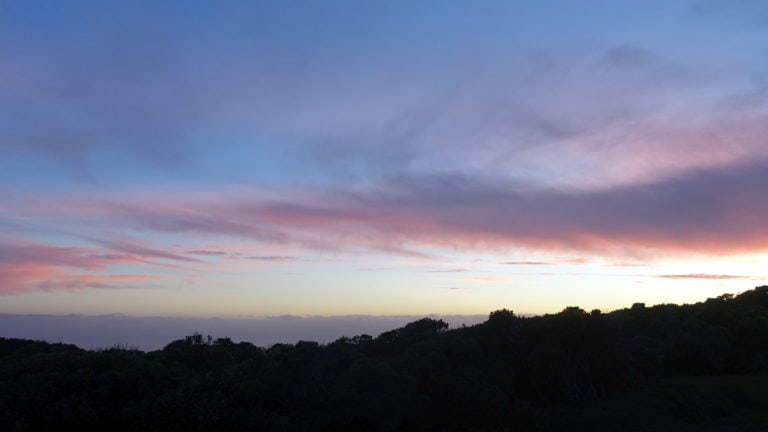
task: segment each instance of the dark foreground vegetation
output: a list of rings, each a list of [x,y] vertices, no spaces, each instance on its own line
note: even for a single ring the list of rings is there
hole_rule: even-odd
[[[425,318],[375,337],[365,335],[341,339],[323,346],[313,342],[275,345],[267,349],[225,338],[214,339],[196,334],[171,343],[161,350],[147,353],[122,347],[91,352],[69,345],[0,338],[0,431],[52,430],[216,431],[509,431],[513,430],[696,431],[768,431],[768,285],[735,296],[725,295],[692,305],[634,306],[610,313],[588,312],[572,306],[557,314],[524,318],[505,310],[495,311],[483,324],[449,330],[443,321]]]

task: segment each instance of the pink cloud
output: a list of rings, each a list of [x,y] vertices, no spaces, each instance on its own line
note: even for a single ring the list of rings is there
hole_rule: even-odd
[[[35,283],[54,278],[58,273],[57,269],[51,265],[29,263],[25,264],[8,264],[4,263],[0,265],[0,294],[8,294],[25,292],[39,290]]]
[[[78,272],[50,265],[35,263],[21,263],[17,264],[1,263],[0,268],[0,294],[15,294],[36,291],[58,291],[73,292],[88,289],[111,289],[128,287],[135,283],[161,279],[164,277],[155,275],[133,274],[127,275],[95,274]]]
[[[118,207],[109,201],[92,198],[89,206],[78,206],[71,202],[52,203],[50,213],[69,224],[69,230],[92,229],[91,225],[77,227],[78,221],[96,219],[149,235],[171,236],[182,244],[188,238],[209,237],[218,241],[233,237],[252,246],[236,250],[244,257],[255,256],[265,260],[282,260],[310,247],[357,252],[364,250],[426,257],[425,248],[464,251],[501,251],[520,248],[593,254],[624,259],[652,254],[701,253],[714,255],[768,250],[768,161],[757,160],[749,164],[737,164],[699,170],[651,183],[590,191],[531,190],[512,182],[482,181],[457,175],[405,177],[383,182],[366,190],[332,192],[310,189],[287,191],[280,195],[255,193],[224,196],[215,192],[168,196],[154,194],[126,196]],[[134,240],[89,234],[86,238],[103,249],[49,248],[38,245],[15,245],[5,253],[0,247],[0,256],[28,256],[50,265],[72,265],[82,269],[99,268],[120,260],[156,262],[169,261],[181,265],[204,264],[188,255],[213,256],[229,248],[214,248],[212,253],[181,245],[155,248]],[[252,250],[279,244],[280,252],[256,253]],[[519,264],[536,265],[534,261]]]
[[[357,245],[371,248],[421,246],[457,249],[500,249],[516,247],[566,251],[578,251],[617,256],[632,256],[645,252],[680,253],[695,252],[713,254],[756,251],[768,248],[768,202],[762,186],[766,181],[762,165],[728,167],[718,170],[697,172],[692,175],[648,185],[615,188],[607,191],[574,193],[556,192],[517,193],[496,185],[484,185],[458,179],[446,181],[430,179],[421,180],[432,185],[417,184],[368,197],[297,205],[262,203],[259,211],[253,203],[245,213],[236,203],[225,215],[238,221],[283,232],[286,237],[299,242],[305,235],[332,244]]]
[[[162,279],[162,276],[143,274],[104,274],[113,266],[124,264],[152,264],[144,258],[132,254],[120,253],[85,247],[63,247],[5,237],[0,239],[0,294],[8,294],[35,291],[78,291],[90,288],[104,289],[109,288],[122,288],[138,282]]]
[[[17,264],[34,263],[44,265],[69,267],[87,270],[99,270],[111,265],[144,262],[141,258],[131,254],[119,253],[97,249],[81,247],[68,247],[54,246],[41,243],[9,238],[0,238],[0,264]]]

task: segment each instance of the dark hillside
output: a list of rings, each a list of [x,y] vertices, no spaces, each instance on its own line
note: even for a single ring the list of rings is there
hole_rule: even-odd
[[[735,296],[725,295],[692,305],[633,306],[610,314],[570,307],[557,314],[525,318],[505,309],[491,313],[486,323],[449,330],[443,321],[425,318],[375,337],[362,335],[322,345],[310,341],[264,348],[226,338],[215,339],[197,334],[169,343],[163,350],[146,353],[118,347],[100,351],[85,351],[73,346],[0,338],[0,431],[72,429],[134,430],[393,431],[608,430],[757,430],[768,427],[768,392],[768,285]]]

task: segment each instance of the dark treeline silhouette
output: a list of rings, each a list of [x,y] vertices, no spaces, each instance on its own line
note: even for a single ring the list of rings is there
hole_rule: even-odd
[[[727,294],[692,305],[662,305],[650,307],[641,304],[609,313],[571,307],[551,316],[521,317],[506,309],[493,312],[485,323],[450,330],[444,321],[425,318],[375,337],[364,335],[341,339],[324,345],[306,341],[263,348],[247,343],[196,334],[170,343],[161,350],[146,353],[123,346],[91,352],[71,345],[0,338],[0,431],[53,430],[236,431],[401,431],[642,430],[766,430],[768,421],[768,285],[735,296]]]

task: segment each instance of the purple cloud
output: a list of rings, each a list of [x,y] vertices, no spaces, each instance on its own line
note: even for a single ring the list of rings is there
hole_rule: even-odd
[[[295,257],[285,256],[249,256],[245,259],[264,261],[277,262],[292,261],[297,259]]]
[[[351,192],[305,190],[295,195],[297,199],[251,196],[239,196],[223,199],[199,196],[193,201],[170,196],[164,199],[166,206],[158,207],[139,200],[125,200],[118,209],[108,203],[100,206],[95,199],[86,214],[108,220],[116,219],[146,233],[180,234],[176,223],[180,213],[199,234],[226,236],[236,235],[257,243],[274,243],[296,248],[314,247],[336,249],[360,248],[398,254],[419,253],[422,247],[457,248],[464,250],[496,250],[519,247],[563,251],[575,251],[630,258],[643,253],[691,253],[722,254],[768,250],[768,162],[757,160],[753,163],[703,169],[656,182],[591,191],[532,190],[509,183],[457,176],[401,177],[368,189]],[[89,236],[90,242],[120,253],[180,262],[196,262],[193,258],[171,251],[151,248],[134,242]],[[51,208],[65,218],[82,219],[75,205],[58,205]],[[213,203],[217,208],[215,220],[202,211]],[[274,254],[253,259],[284,260],[290,256]],[[321,200],[309,198],[314,194],[321,195]],[[263,232],[277,233],[264,238]],[[535,265],[524,261],[515,264]]]
[[[179,254],[145,246],[136,241],[129,239],[99,239],[82,235],[82,238],[92,243],[108,248],[112,250],[132,254],[144,258],[155,258],[185,262],[199,262],[199,260]]]
[[[186,252],[186,254],[205,256],[228,256],[229,252],[224,251],[210,250],[191,250]]]

